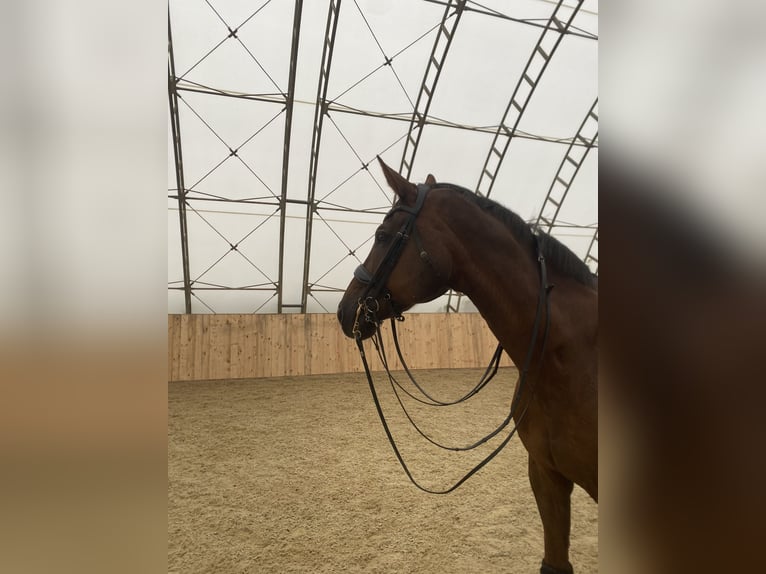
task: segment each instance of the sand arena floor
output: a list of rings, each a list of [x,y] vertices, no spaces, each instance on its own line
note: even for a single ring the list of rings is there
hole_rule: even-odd
[[[380,423],[363,373],[249,380],[173,383],[169,385],[168,472],[168,571],[174,573],[335,573],[339,572],[443,574],[490,573],[537,574],[542,554],[542,529],[526,473],[526,452],[516,436],[502,453],[456,491],[444,497],[423,493],[412,485],[397,462]],[[505,368],[487,388],[465,406],[444,409],[412,408],[413,415],[429,433],[453,444],[466,444],[484,435],[505,417],[516,377],[515,369]],[[501,439],[495,439],[475,453],[453,453],[436,449],[415,433],[401,414],[383,374],[375,376],[398,446],[416,478],[429,487],[442,488],[455,482]],[[572,515],[571,560],[577,574],[595,573],[598,569],[598,506],[578,487],[574,487]],[[416,375],[439,399],[457,398],[469,390],[482,374],[480,370],[417,371]]]

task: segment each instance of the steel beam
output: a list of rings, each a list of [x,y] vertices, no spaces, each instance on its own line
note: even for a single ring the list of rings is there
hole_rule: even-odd
[[[475,189],[478,195],[489,196],[509,146],[511,140],[516,134],[516,130],[536,87],[556,50],[582,4],[582,0],[579,0],[576,7],[572,8],[563,4],[563,0],[559,0],[536,44],[518,81],[494,136]],[[565,21],[558,17],[562,9],[573,10]],[[551,36],[555,37],[551,46]]]
[[[441,24],[438,30],[418,95],[415,107],[411,118],[402,158],[400,163],[399,172],[406,178],[410,177],[415,157],[431,103],[437,84],[465,5],[466,0],[449,0],[446,5]],[[447,21],[452,18],[449,27]]]
[[[168,89],[171,127],[174,152],[175,170],[178,193],[178,204],[183,274],[183,286],[185,305],[185,313],[189,315],[192,311],[191,300],[191,286],[189,264],[188,239],[188,233],[186,211],[186,196],[187,192],[184,181],[183,160],[179,119],[174,58],[170,16],[168,11]]]
[[[408,113],[406,117],[401,114],[369,111],[352,108],[336,102],[328,102],[326,108],[328,112],[335,112],[389,120],[402,121],[411,122],[412,118]],[[459,130],[471,131],[483,133],[494,134],[498,128],[493,127],[477,126],[456,123],[432,117],[425,117],[422,121],[423,126],[429,125]],[[555,143],[568,145],[572,141],[568,138],[560,138],[543,136],[517,131],[515,137],[550,143]],[[583,145],[582,143],[575,141],[573,145]]]
[[[577,132],[566,152],[552,181],[534,225],[547,233],[551,232],[564,200],[576,176],[597,139],[598,135],[598,98],[596,98],[579,127]],[[574,147],[574,141],[580,142],[584,147]]]
[[[315,203],[317,174],[318,170],[321,139],[324,117],[327,112],[327,104],[326,99],[329,82],[334,46],[341,4],[341,0],[330,0],[328,12],[315,108],[310,160],[308,193],[307,200],[304,255],[303,263],[304,267],[301,302],[301,312],[305,314],[310,290],[309,279],[313,223],[313,217],[316,207]]]
[[[450,289],[447,294],[448,295],[447,306],[446,311],[456,313],[460,312],[460,307],[464,294]]]
[[[292,37],[291,56],[289,70],[288,91],[286,97],[286,112],[283,150],[282,181],[280,201],[280,224],[279,247],[277,292],[277,312],[282,314],[283,306],[285,230],[286,222],[287,198],[290,146],[294,99],[301,20],[303,0],[296,0],[295,4]]]
[[[256,94],[240,92],[206,86],[186,79],[177,78],[176,85],[176,90],[179,92],[202,93],[201,94],[263,102],[284,105],[285,101],[285,94]]]
[[[592,268],[594,274],[598,274],[598,257],[597,253],[598,247],[598,230],[597,228],[589,245],[586,255],[584,259],[585,263],[591,266],[591,264],[595,265],[595,268]]]

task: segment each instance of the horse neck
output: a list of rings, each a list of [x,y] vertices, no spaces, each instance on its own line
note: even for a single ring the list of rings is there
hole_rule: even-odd
[[[492,331],[517,365],[522,363],[527,350],[536,314],[541,285],[538,262],[530,247],[521,243],[508,229],[501,225],[490,224],[474,226],[469,230],[461,232],[458,236],[467,238],[453,254],[458,272],[454,274],[451,287],[466,294],[476,306]]]

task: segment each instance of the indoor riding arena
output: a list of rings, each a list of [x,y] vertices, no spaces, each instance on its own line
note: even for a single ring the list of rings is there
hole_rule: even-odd
[[[512,402],[523,359],[503,352],[496,376],[483,387],[483,376],[506,330],[520,333],[518,345],[543,362],[545,342],[597,319],[598,229],[598,0],[392,0],[259,0],[170,0],[168,37],[168,571],[174,573],[539,573],[545,552],[542,520],[531,488],[528,450],[513,433]],[[500,218],[461,236],[451,221],[477,221],[455,208],[436,214],[437,195],[469,193],[481,215],[499,212],[538,245],[553,238],[586,279],[586,304],[561,305],[569,279],[549,284],[542,248],[521,263],[482,270],[498,280],[483,290],[510,316],[489,326],[484,318],[492,315],[469,289],[449,282],[472,277],[456,257],[473,264],[514,253],[512,246],[487,240],[467,256],[453,245],[500,222]],[[568,560],[576,574],[598,572],[598,509],[592,497],[576,484],[572,494]],[[454,405],[433,407],[406,396],[417,391],[396,351],[393,324],[406,366],[428,396]],[[578,450],[576,433],[560,439],[596,473],[596,448]],[[566,358],[595,366],[595,334],[582,355]],[[376,406],[360,352],[350,334],[358,335],[379,402]],[[498,454],[447,495],[426,492],[448,490],[498,449]],[[570,322],[551,322],[550,306],[576,314]],[[552,553],[556,572],[570,572],[559,546]],[[379,339],[362,339],[359,325],[380,326]],[[423,286],[429,295],[397,298],[397,292]],[[405,204],[404,188],[417,190],[417,207]],[[387,230],[406,210],[409,227]],[[343,326],[339,303],[353,301]],[[528,305],[508,303],[535,290]],[[596,387],[592,370],[579,378],[592,385]],[[558,272],[555,257],[548,257],[551,273]],[[429,290],[426,279],[445,283]],[[366,288],[358,299],[348,289]]]

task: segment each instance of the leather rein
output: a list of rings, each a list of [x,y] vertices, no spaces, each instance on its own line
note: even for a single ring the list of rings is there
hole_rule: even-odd
[[[449,184],[419,184],[415,207],[397,205],[389,212],[389,216],[398,211],[405,211],[409,216],[400,229],[375,272],[371,274],[361,263],[354,272],[354,277],[367,286],[358,302],[353,332],[376,409],[390,444],[400,464],[411,482],[422,491],[433,494],[446,494],[455,490],[494,458],[508,443],[516,432],[527,411],[534,393],[534,387],[512,430],[495,449],[452,486],[445,490],[432,490],[421,485],[415,480],[397,447],[384,415],[374,384],[364,348],[361,331],[359,327],[362,318],[376,327],[372,339],[398,401],[409,421],[420,434],[430,442],[446,450],[463,451],[478,447],[497,435],[513,420],[519,406],[519,401],[527,380],[544,317],[544,325],[538,363],[542,363],[549,330],[550,312],[549,293],[553,286],[548,284],[545,261],[537,235],[533,235],[540,275],[540,286],[534,323],[526,356],[519,374],[517,389],[510,406],[509,413],[497,428],[481,439],[470,445],[458,447],[441,445],[425,434],[416,424],[407,411],[398,392],[397,387],[417,401],[434,406],[447,406],[462,402],[478,393],[497,373],[503,349],[501,344],[498,345],[487,368],[477,385],[463,397],[455,401],[444,402],[431,398],[415,380],[402,355],[396,330],[396,322],[405,320],[385,286],[411,236],[415,238],[422,260],[433,265],[415,229],[415,221],[421,210],[427,194],[432,187],[453,187]],[[377,316],[380,294],[389,301],[394,312],[391,322],[394,342],[399,359],[409,379],[428,401],[417,398],[404,389],[390,372],[380,329],[381,322]]]

